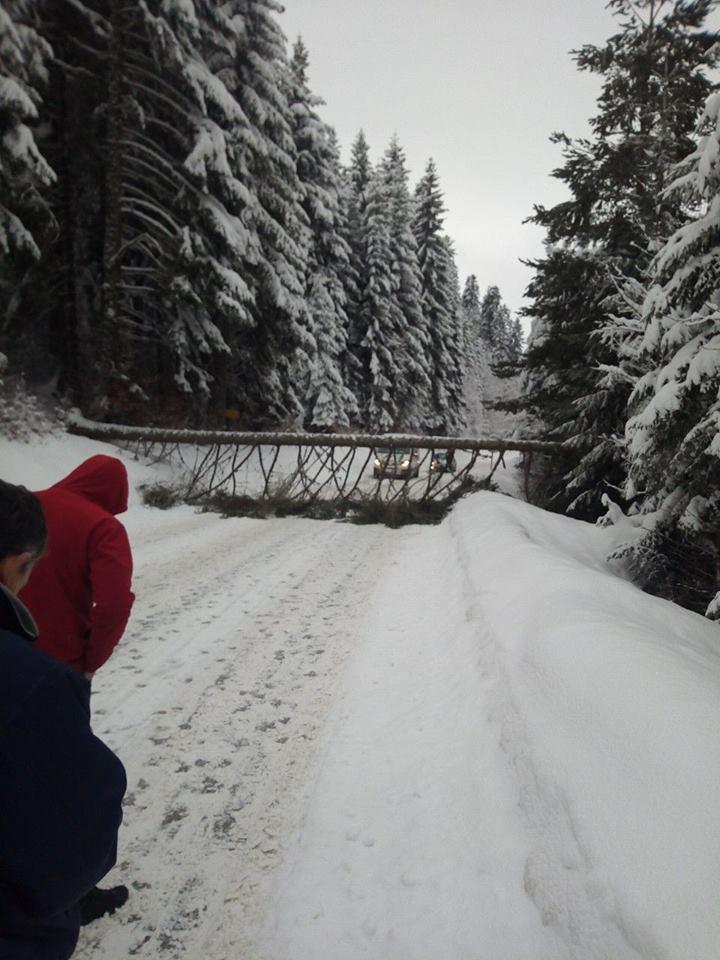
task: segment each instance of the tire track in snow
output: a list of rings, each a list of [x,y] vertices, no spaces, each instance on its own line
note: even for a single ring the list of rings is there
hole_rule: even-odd
[[[137,608],[127,640],[100,674],[93,703],[96,730],[117,750],[127,765],[130,784],[117,870],[105,883],[128,882],[132,900],[120,914],[92,925],[83,932],[77,957],[112,960],[125,956],[248,960],[270,882],[301,809],[321,727],[346,658],[359,633],[367,599],[402,538],[387,529],[302,520],[211,520],[205,532],[184,520],[175,537],[169,513],[162,542],[145,542],[137,552]]]

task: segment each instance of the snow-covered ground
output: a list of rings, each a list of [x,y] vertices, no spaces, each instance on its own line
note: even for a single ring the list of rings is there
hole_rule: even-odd
[[[603,559],[619,534],[544,513],[498,493],[468,496],[439,527],[382,528],[302,519],[224,520],[183,507],[162,513],[134,503],[126,518],[136,560],[136,607],[125,640],[95,680],[94,727],[124,758],[130,783],[118,865],[107,882],[128,882],[132,891],[127,909],[84,930],[77,956],[86,960],[117,960],[127,957],[209,960],[715,960],[720,956],[720,634],[716,625],[642,593],[611,570]],[[30,447],[0,441],[0,477],[34,487],[50,484],[93,452],[112,449],[82,438],[63,438]],[[134,486],[158,470],[127,460]]]

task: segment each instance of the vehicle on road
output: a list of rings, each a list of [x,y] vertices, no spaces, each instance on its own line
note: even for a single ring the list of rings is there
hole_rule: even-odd
[[[377,447],[375,451],[373,473],[374,479],[405,479],[416,478],[419,473],[419,451],[409,448],[385,448]]]
[[[438,474],[448,472],[454,472],[456,468],[455,454],[455,450],[438,450],[433,453],[430,465],[430,472]]]

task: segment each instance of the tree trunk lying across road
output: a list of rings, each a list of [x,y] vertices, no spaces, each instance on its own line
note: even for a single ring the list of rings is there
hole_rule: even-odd
[[[379,447],[394,449],[398,448],[505,451],[556,453],[567,448],[564,444],[557,442],[515,439],[464,437],[450,437],[407,434],[336,434],[220,431],[153,428],[94,422],[74,415],[68,422],[68,432],[94,439],[103,440],[143,441],[200,445],[255,446]]]

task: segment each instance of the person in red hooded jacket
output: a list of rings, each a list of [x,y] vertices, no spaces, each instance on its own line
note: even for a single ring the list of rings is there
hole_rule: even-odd
[[[131,589],[132,557],[126,530],[116,517],[128,507],[128,480],[125,466],[118,458],[97,454],[88,459],[57,484],[36,494],[42,505],[48,529],[48,548],[20,597],[35,618],[39,632],[36,646],[54,658],[67,664],[90,678],[106,662],[124,632],[135,599]]]
[[[21,592],[21,599],[36,621],[38,633],[34,646],[53,658],[70,666],[91,680],[95,672],[107,661],[124,632],[134,600],[131,584],[133,566],[130,546],[125,529],[116,516],[126,511],[128,504],[128,480],[126,468],[119,459],[105,455],[96,455],[83,462],[65,478],[50,488],[36,493],[45,515],[48,537],[46,553],[38,562],[28,583]],[[107,889],[94,888],[80,902],[81,923],[85,925],[106,914],[112,913],[128,900],[128,889],[124,884]]]

